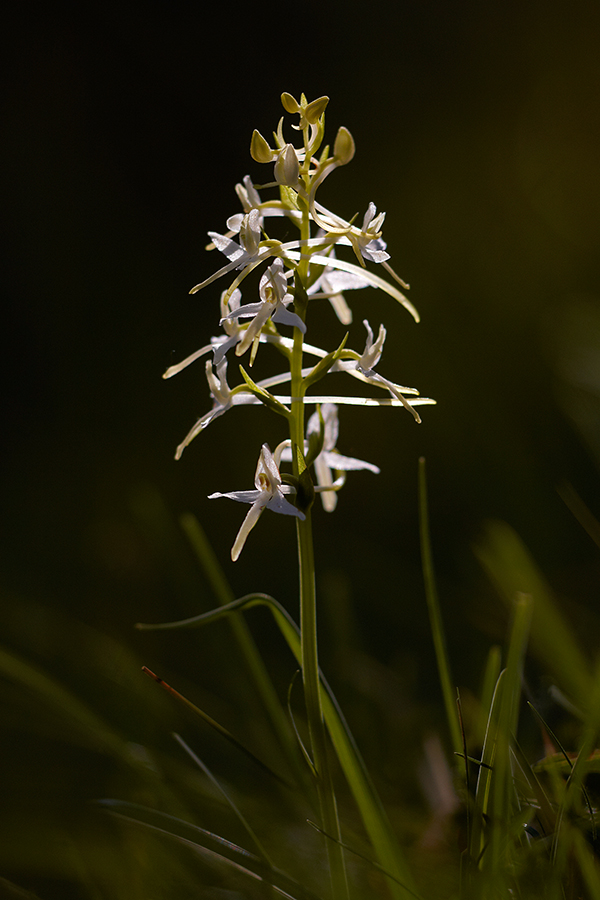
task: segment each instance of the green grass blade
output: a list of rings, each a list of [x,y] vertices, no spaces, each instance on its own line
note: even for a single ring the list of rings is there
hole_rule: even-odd
[[[200,758],[189,746],[180,735],[174,733],[173,737],[179,744],[193,761],[207,777],[222,796],[255,845],[260,855],[269,866],[273,869],[273,863],[258,836],[237,805],[225,790],[212,772]]]
[[[501,596],[510,608],[517,593],[531,594],[536,604],[531,625],[530,652],[539,659],[556,680],[559,687],[565,691],[577,706],[585,708],[589,700],[592,684],[590,667],[579,647],[566,620],[562,616],[547,584],[518,535],[507,525],[501,522],[490,522],[487,527],[485,536],[475,549],[476,555],[497,586]]]
[[[279,869],[269,867],[259,857],[236,844],[214,833],[179,818],[142,805],[125,801],[109,799],[98,801],[99,806],[113,817],[158,834],[201,853],[205,857],[256,881],[260,881],[272,886],[278,896],[282,896],[288,900],[321,900],[315,894]],[[224,855],[229,852],[234,858]],[[215,851],[214,846],[218,847],[220,852]],[[285,885],[285,890],[279,885]]]
[[[561,829],[569,811],[574,805],[580,793],[584,796],[589,809],[591,831],[595,838],[596,832],[596,825],[592,808],[584,784],[589,768],[589,761],[597,742],[600,731],[600,665],[598,665],[590,700],[588,704],[578,753],[567,782],[558,816],[558,821],[554,841],[554,852],[558,869],[563,870],[567,862],[566,840],[560,840]]]
[[[501,649],[497,644],[490,648],[486,662],[482,684],[480,698],[482,717],[478,722],[478,726],[481,736],[481,744],[483,741],[490,712],[496,684],[501,671],[502,659],[502,653]]]
[[[589,895],[590,900],[600,900],[600,865],[597,857],[593,852],[580,830],[574,829],[572,835],[573,847],[576,859]]]
[[[510,758],[512,738],[517,732],[523,668],[531,622],[533,609],[533,602],[530,596],[522,594],[516,600],[508,646],[507,661],[502,689],[492,776],[492,790],[490,863],[494,877],[501,877],[506,868],[505,850],[509,837],[510,823],[513,817],[514,805],[514,792]]]
[[[239,616],[229,616],[229,622],[262,702],[271,722],[280,745],[291,767],[302,783],[305,775],[301,760],[283,708],[253,637],[244,619]],[[205,533],[196,517],[191,514],[184,514],[179,521],[189,541],[219,604],[225,606],[234,601],[235,597],[223,570]]]
[[[469,850],[470,863],[474,865],[478,864],[484,852],[486,838],[485,829],[486,823],[489,818],[489,812],[493,766],[498,735],[498,722],[501,697],[505,673],[503,669],[498,676],[490,703],[487,724],[484,737],[481,758],[481,765],[479,769],[475,794],[475,810],[471,830],[471,842]]]
[[[388,887],[395,900],[407,900],[408,896],[414,897],[414,882],[380,799],[370,778],[363,760],[335,698],[325,679],[321,676],[321,696],[324,718],[339,761],[362,817],[364,825],[381,867],[392,874],[396,881],[388,879]],[[137,628],[159,630],[199,627],[219,619],[233,612],[259,605],[266,606],[271,612],[286,642],[297,661],[301,664],[301,652],[299,628],[287,612],[275,599],[263,594],[250,594],[211,612],[181,621],[157,625],[139,624]]]
[[[456,691],[452,677],[434,572],[429,526],[425,459],[421,457],[419,461],[419,508],[421,553],[422,567],[426,598],[439,675],[448,725],[454,753],[463,753],[463,740],[456,705]]]

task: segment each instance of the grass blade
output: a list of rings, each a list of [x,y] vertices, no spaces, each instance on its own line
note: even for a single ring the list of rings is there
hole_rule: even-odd
[[[365,828],[382,868],[391,873],[396,881],[388,879],[388,886],[395,900],[406,900],[407,896],[414,896],[414,882],[380,799],[367,771],[366,767],[332,691],[321,674],[321,699],[325,721],[340,764],[360,812]],[[177,622],[156,625],[138,624],[137,628],[158,630],[200,627],[234,612],[260,605],[265,606],[270,610],[285,640],[297,661],[301,664],[300,630],[286,610],[273,598],[263,594],[250,594],[222,607],[205,614]]]
[[[454,753],[463,753],[463,740],[456,707],[456,693],[451,673],[444,630],[434,573],[429,526],[425,460],[422,456],[419,461],[419,508],[421,555],[424,584],[431,629],[434,645],[447,720]]]

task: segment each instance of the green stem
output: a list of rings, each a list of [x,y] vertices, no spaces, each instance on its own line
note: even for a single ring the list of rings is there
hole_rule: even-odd
[[[316,774],[316,785],[322,829],[329,837],[325,837],[333,896],[334,900],[347,900],[349,895],[340,828],[329,760],[326,733],[321,702],[318,654],[316,600],[314,555],[310,509],[306,509],[304,520],[296,519],[299,563],[301,652],[303,685],[308,725],[310,749]],[[299,328],[295,328],[291,365],[291,386],[292,396],[290,428],[294,475],[299,478],[304,467],[303,447],[304,435],[304,415],[302,367],[303,335]],[[309,257],[301,259],[297,272],[303,292],[306,285]],[[304,209],[301,226],[301,239],[310,238],[310,222],[308,209]],[[305,298],[294,305],[297,313],[304,321],[307,306]]]
[[[328,752],[319,681],[315,576],[311,516],[307,510],[305,521],[297,520],[297,531],[299,558],[300,590],[300,616],[302,673],[311,752],[316,773],[316,784],[322,828],[326,834],[336,839],[325,837],[334,900],[342,900],[349,897],[343,849],[340,843],[341,835]]]

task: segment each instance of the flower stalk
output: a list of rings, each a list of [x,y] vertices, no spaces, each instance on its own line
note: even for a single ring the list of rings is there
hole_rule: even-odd
[[[254,162],[273,165],[274,180],[258,189],[247,175],[235,189],[244,211],[228,217],[226,232],[209,231],[209,249],[224,253],[228,263],[191,289],[195,294],[231,272],[233,281],[220,300],[222,334],[214,336],[208,344],[165,372],[167,379],[203,356],[213,353],[205,368],[213,408],[196,422],[177,449],[176,458],[207,426],[237,406],[262,404],[286,420],[290,437],[272,451],[264,441],[256,470],[254,489],[211,493],[210,499],[224,497],[251,505],[230,551],[235,562],[265,509],[295,518],[299,568],[300,654],[309,741],[308,745],[330,875],[333,900],[347,900],[349,895],[342,837],[332,777],[333,756],[323,712],[318,647],[317,610],[311,506],[320,492],[326,513],[334,510],[348,470],[380,471],[376,465],[341,455],[336,446],[338,434],[338,404],[405,408],[420,423],[415,407],[434,402],[374,371],[382,356],[386,332],[382,324],[376,341],[368,320],[364,320],[368,338],[362,353],[347,347],[348,333],[329,351],[306,342],[309,313],[327,299],[344,328],[352,324],[352,311],[343,293],[372,287],[383,291],[407,309],[418,323],[418,312],[398,287],[409,288],[391,267],[382,232],[385,216],[370,202],[360,227],[326,208],[317,199],[317,192],[330,174],[353,159],[356,147],[348,129],[339,128],[331,154],[328,146],[317,156],[324,139],[324,118],[327,96],[310,102],[285,93],[281,99],[287,113],[299,116],[299,123],[291,127],[303,135],[299,148],[285,138],[282,119],[274,135],[274,147],[257,131],[253,132],[250,149]],[[384,393],[384,397],[315,395],[309,391],[331,373],[341,373]],[[247,372],[264,346],[274,349],[287,361],[288,370],[257,382]],[[265,225],[266,218],[283,218],[298,230],[297,240],[279,241]],[[257,302],[244,303],[241,296],[250,273],[262,266]],[[231,389],[227,381],[227,353],[249,360],[239,367],[241,381]],[[289,382],[290,396],[272,394],[273,387]],[[263,201],[261,191],[275,187],[278,197]],[[396,284],[374,273],[370,267],[380,265]],[[317,406],[305,429],[305,405]],[[304,356],[317,357],[317,363],[305,368]],[[350,253],[352,261],[336,256],[337,249]],[[291,473],[280,472],[283,463],[291,463]],[[374,822],[365,820],[368,831],[373,832]],[[292,337],[281,332],[291,327]]]

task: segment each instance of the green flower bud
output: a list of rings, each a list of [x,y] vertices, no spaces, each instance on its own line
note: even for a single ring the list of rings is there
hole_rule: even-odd
[[[292,95],[284,91],[281,96],[281,101],[284,108],[288,113],[295,113],[300,111],[300,107],[298,103]]]
[[[259,131],[255,129],[252,135],[250,150],[250,154],[255,161],[261,163],[266,163],[270,162],[274,159],[276,154],[270,147],[265,138],[261,135]]]
[[[297,155],[293,145],[288,143],[280,152],[277,158],[274,169],[275,179],[279,184],[290,187],[294,187],[298,184],[299,172],[299,164]]]
[[[305,117],[307,122],[312,125],[316,124],[324,112],[329,100],[328,96],[323,96],[308,104],[304,112]]]
[[[345,165],[351,161],[355,153],[355,145],[351,133],[343,126],[338,129],[333,150],[334,159],[341,165]]]

